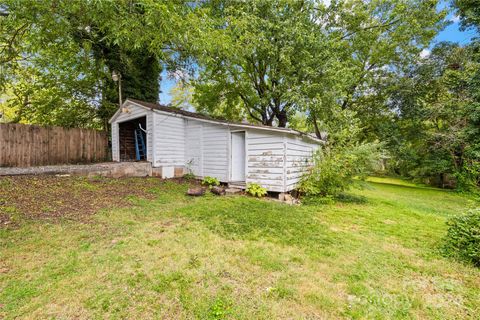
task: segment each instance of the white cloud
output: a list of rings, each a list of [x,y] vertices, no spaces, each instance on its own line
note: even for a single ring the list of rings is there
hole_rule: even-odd
[[[458,23],[460,21],[460,17],[457,15],[455,15],[453,16],[448,20],[454,23]]]
[[[331,0],[320,0],[317,2],[321,3],[327,7],[329,7],[331,3]]]
[[[422,58],[426,58],[431,54],[431,50],[427,49],[423,49],[420,53],[420,57]]]

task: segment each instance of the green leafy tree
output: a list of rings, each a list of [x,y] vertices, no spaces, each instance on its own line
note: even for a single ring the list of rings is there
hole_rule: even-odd
[[[480,3],[476,0],[453,0],[452,2],[454,7],[457,9],[457,13],[459,14],[464,28],[473,27],[478,29],[476,30],[480,30]]]
[[[311,87],[306,87],[307,109],[317,134],[324,129],[333,118],[338,119],[339,110],[349,110],[356,113],[356,117],[361,118],[363,129],[358,139],[375,139],[379,130],[378,125],[390,120],[390,113],[385,103],[389,98],[389,79],[396,78],[403,68],[417,60],[423,47],[427,47],[432,39],[444,25],[443,19],[446,15],[445,11],[436,11],[438,1],[353,1],[334,1],[329,8],[334,16],[324,27],[330,38],[337,39],[336,46],[332,52],[332,57],[336,59],[328,65],[323,73],[329,76],[323,78],[321,84],[312,80],[315,85]]]
[[[233,109],[232,114],[245,113],[252,120],[267,125],[275,124],[282,127],[287,125],[288,117],[296,111],[296,90],[304,79],[302,71],[304,62],[312,59],[312,54],[316,53],[319,60],[321,49],[313,50],[322,46],[321,34],[312,31],[316,28],[315,22],[311,15],[315,13],[314,3],[309,1],[295,1],[289,0],[275,1],[270,0],[249,2],[229,1],[208,1],[206,7],[210,9],[212,27],[199,41],[197,57],[201,66],[199,78],[195,85],[196,99],[212,112],[220,103],[224,103],[226,109]]]
[[[396,94],[391,95],[390,108],[398,113],[391,131],[385,137],[389,142],[391,152],[396,162],[394,166],[399,174],[415,177],[424,178],[437,185],[446,185],[456,182],[458,187],[469,190],[480,184],[480,102],[478,93],[480,65],[475,58],[477,50],[476,45],[464,47],[449,43],[441,43],[433,49],[431,55],[414,65],[408,73],[398,81]]]
[[[193,99],[194,89],[187,81],[177,81],[175,85],[170,89],[169,93],[171,97],[171,104],[173,107],[180,108],[186,110],[192,109],[193,108],[198,108]]]
[[[37,122],[46,119],[56,124],[67,124],[73,126],[81,123],[88,125],[104,124],[116,107],[118,99],[116,86],[111,79],[113,69],[122,74],[123,97],[134,97],[149,101],[158,101],[159,79],[162,64],[170,62],[170,57],[188,41],[188,32],[193,33],[195,22],[195,8],[185,1],[165,1],[160,3],[152,0],[138,1],[23,1],[7,0],[0,6],[0,60],[2,64],[0,84],[5,92],[15,91],[21,93],[21,97],[13,96],[8,99],[10,106],[19,112],[15,119],[20,121]],[[95,116],[85,119],[79,109],[95,110]],[[40,91],[56,103],[51,103],[45,99],[39,99]],[[35,82],[31,81],[31,75],[35,75]],[[56,75],[56,81],[51,80]]]
[[[411,62],[443,26],[442,22],[445,12],[436,12],[437,1],[398,0],[394,1],[332,1],[330,5],[315,1],[264,1],[241,2],[235,1],[207,1],[206,7],[211,11],[210,29],[199,41],[197,57],[202,67],[196,87],[196,99],[213,111],[220,101],[225,101],[227,108],[237,109],[244,108],[251,120],[267,125],[286,126],[290,117],[299,111],[306,113],[318,136],[339,108],[350,109],[364,115],[376,116],[385,104],[377,103],[368,109],[374,97],[386,99],[376,91],[383,78],[392,73],[399,67]]]

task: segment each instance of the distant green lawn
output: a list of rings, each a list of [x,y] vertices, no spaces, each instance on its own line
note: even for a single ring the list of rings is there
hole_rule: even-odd
[[[443,258],[438,252],[447,217],[464,212],[466,208],[473,205],[468,198],[451,192],[416,186],[393,179],[373,178],[366,189],[353,191],[344,201],[331,205],[315,205],[289,206],[269,200],[259,200],[243,196],[186,198],[187,185],[168,182],[149,183],[154,199],[131,198],[135,205],[129,208],[103,210],[93,217],[93,221],[22,222],[17,228],[0,230],[0,318],[57,319],[193,319],[290,319],[357,318],[478,319],[480,312],[480,270]]]

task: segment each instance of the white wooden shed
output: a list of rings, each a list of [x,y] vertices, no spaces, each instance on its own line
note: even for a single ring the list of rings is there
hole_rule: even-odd
[[[295,189],[296,185],[311,163],[312,153],[324,143],[315,137],[292,129],[230,122],[213,118],[195,113],[128,98],[110,120],[112,136],[112,156],[114,161],[136,161],[134,129],[144,128],[146,144],[146,160],[152,164],[154,174],[169,178],[182,175],[189,172],[200,178],[210,176],[236,187],[243,187],[249,183],[256,183],[273,192],[287,192]]]

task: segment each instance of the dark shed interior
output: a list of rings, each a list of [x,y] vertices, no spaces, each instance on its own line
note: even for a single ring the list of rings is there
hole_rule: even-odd
[[[120,156],[120,161],[137,161],[136,155],[135,142],[135,129],[140,129],[139,125],[146,130],[146,117],[141,117],[125,122],[119,123],[119,134]],[[144,140],[145,148],[147,143],[145,131],[140,130],[139,132],[142,134]],[[145,157],[139,160],[145,160],[146,154],[146,149],[145,152]]]

